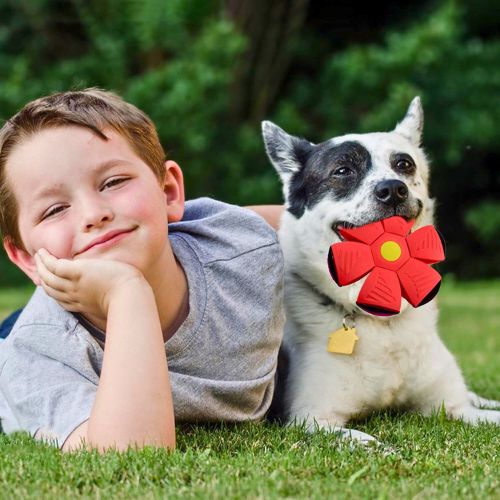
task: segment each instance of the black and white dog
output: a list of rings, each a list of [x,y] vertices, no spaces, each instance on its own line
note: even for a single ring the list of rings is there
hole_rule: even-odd
[[[404,408],[428,415],[444,407],[448,416],[474,424],[483,421],[500,424],[500,412],[479,407],[500,408],[499,402],[484,399],[468,391],[457,363],[438,336],[436,299],[416,309],[403,300],[400,314],[389,318],[373,317],[356,306],[356,300],[364,279],[345,287],[338,287],[330,275],[326,259],[331,244],[342,240],[337,228],[360,226],[395,215],[416,220],[413,230],[433,222],[433,202],[428,193],[429,165],[421,146],[423,115],[420,99],[416,97],[412,102],[403,121],[391,132],[343,135],[317,144],[289,135],[270,121],[262,122],[263,135],[268,156],[281,177],[286,209],[282,217],[279,235],[286,262],[285,300],[287,311],[284,346],[289,356],[289,370],[285,391],[285,412],[289,422],[305,422],[309,429],[321,427],[364,442],[375,438],[359,431],[345,429],[344,425],[352,419],[365,416],[373,411],[390,407]],[[354,318],[358,340],[352,355],[327,353],[328,334],[342,327],[343,319],[350,313]]]

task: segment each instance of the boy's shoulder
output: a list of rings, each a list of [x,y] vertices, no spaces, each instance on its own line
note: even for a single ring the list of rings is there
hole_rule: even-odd
[[[42,326],[55,327],[67,330],[71,330],[75,328],[77,321],[72,314],[67,311],[56,301],[48,296],[44,291],[42,287],[37,287],[30,298],[13,327],[13,331],[18,329],[22,325],[36,324]]]
[[[0,356],[0,373],[6,359],[13,357],[15,352],[21,353],[31,351],[61,359],[68,357],[74,349],[80,350],[83,345],[84,349],[89,349],[93,352],[98,350],[98,344],[72,313],[66,310],[55,300],[46,294],[42,287],[37,287],[31,297],[14,324],[7,338],[1,343]]]
[[[201,260],[206,264],[218,260],[228,260],[248,252],[268,246],[279,245],[276,231],[259,215],[249,209],[205,197],[192,200],[186,202],[184,216],[181,221],[169,224],[169,236],[174,238],[179,237],[187,241],[193,247]]]

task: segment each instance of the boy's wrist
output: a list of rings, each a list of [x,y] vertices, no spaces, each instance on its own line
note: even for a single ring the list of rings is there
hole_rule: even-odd
[[[130,294],[140,293],[144,290],[153,294],[152,288],[144,276],[139,273],[138,274],[134,274],[120,280],[117,284],[110,288],[104,297],[104,310],[109,313],[109,308],[112,302],[118,300],[122,297],[130,296]]]

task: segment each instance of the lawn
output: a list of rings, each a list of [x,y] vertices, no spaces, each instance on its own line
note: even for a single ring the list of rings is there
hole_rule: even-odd
[[[374,435],[395,452],[388,454],[386,449],[351,447],[323,433],[309,435],[300,428],[287,429],[265,423],[233,426],[178,426],[178,449],[173,453],[152,449],[122,453],[110,452],[103,456],[86,452],[63,454],[22,434],[8,437],[0,434],[0,498],[54,497],[181,498],[400,498],[500,498],[500,435],[498,427],[485,424],[475,427],[449,421],[441,413],[426,419],[419,416],[384,412],[356,425],[356,428]],[[500,281],[462,284],[447,280],[439,294],[441,334],[446,344],[456,356],[471,388],[487,397],[500,399]],[[0,318],[23,303],[31,290],[6,290],[0,293]]]

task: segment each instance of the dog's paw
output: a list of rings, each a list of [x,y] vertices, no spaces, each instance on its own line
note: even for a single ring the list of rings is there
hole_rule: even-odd
[[[339,434],[342,438],[347,439],[353,441],[357,444],[360,444],[366,446],[381,445],[382,443],[378,441],[375,437],[363,432],[357,430],[344,428],[340,428],[337,430],[332,432]]]
[[[452,414],[453,418],[459,419],[471,424],[476,425],[483,423],[492,423],[500,426],[500,411],[479,409],[470,407],[464,409],[458,410]]]
[[[380,445],[381,443],[374,437],[366,433],[357,430],[345,428],[340,425],[333,423],[328,419],[308,419],[305,423],[307,432],[311,433],[320,430],[322,430],[335,435],[343,439],[347,439],[351,441],[355,444],[358,444],[366,446]]]
[[[352,429],[342,428],[340,432],[343,439],[348,439],[351,446],[362,445],[360,446],[375,448],[377,451],[382,452],[383,456],[396,455],[398,454],[397,450],[392,447],[385,444],[379,441],[374,437],[366,433],[356,430]]]
[[[379,441],[373,436],[358,430],[346,428],[341,425],[334,423],[329,419],[314,419],[309,417],[301,421],[296,418],[288,423],[288,425],[303,425],[307,433],[313,433],[319,431],[323,431],[328,433],[346,443],[350,449],[354,450],[356,447],[360,446],[379,451],[385,456],[397,454],[396,450]]]
[[[484,398],[480,396],[473,392],[468,391],[469,400],[474,407],[482,409],[482,408],[493,409],[500,409],[500,401],[493,400]]]

